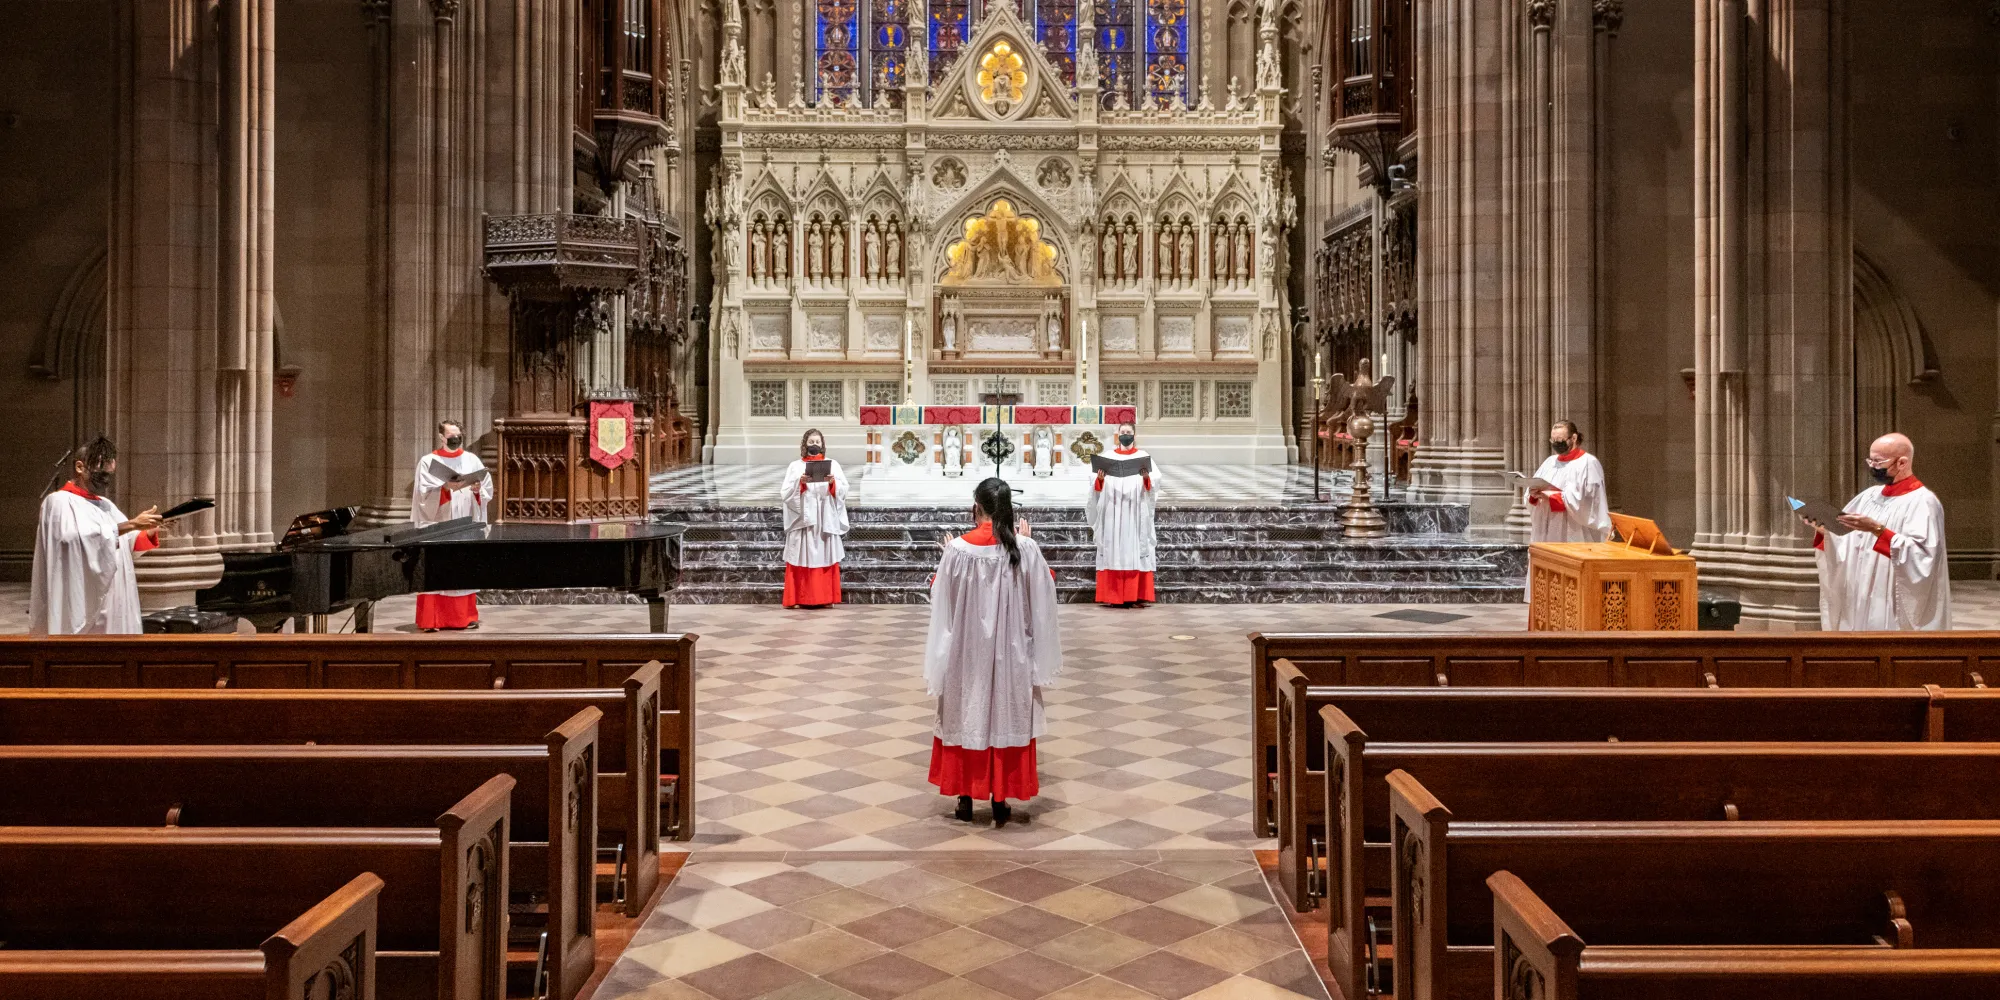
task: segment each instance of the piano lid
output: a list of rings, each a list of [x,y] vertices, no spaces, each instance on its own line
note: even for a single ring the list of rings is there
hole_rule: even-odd
[[[638,522],[619,522],[580,524],[509,523],[491,524],[467,517],[421,527],[405,526],[357,532],[321,541],[308,547],[325,550],[367,549],[444,544],[490,542],[527,543],[566,543],[600,541],[644,541],[679,537],[686,531],[685,525]]]

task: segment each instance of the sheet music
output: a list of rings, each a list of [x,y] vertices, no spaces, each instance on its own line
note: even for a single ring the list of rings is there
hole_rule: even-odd
[[[1855,530],[1842,524],[1839,519],[1843,513],[1842,509],[1825,501],[1811,500],[1802,500],[1787,496],[1788,507],[1794,512],[1816,522],[1827,532],[1837,536],[1843,536]]]
[[[1559,488],[1545,480],[1538,477],[1531,477],[1518,472],[1504,470],[1502,474],[1510,488],[1518,490],[1536,490],[1548,492],[1560,492]]]
[[[449,466],[433,458],[427,466],[428,473],[441,480],[446,488],[457,490],[473,487],[485,482],[489,477],[489,471],[483,468],[462,474],[455,471]]]

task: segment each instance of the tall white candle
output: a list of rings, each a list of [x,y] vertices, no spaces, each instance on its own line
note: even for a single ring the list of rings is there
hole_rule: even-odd
[[[1313,354],[1313,378],[1318,379],[1321,375],[1321,356],[1316,348]]]

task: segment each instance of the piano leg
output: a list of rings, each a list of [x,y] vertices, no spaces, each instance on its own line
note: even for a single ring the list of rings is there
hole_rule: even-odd
[[[650,631],[657,634],[667,632],[669,619],[667,599],[665,594],[648,593],[642,595],[646,600],[649,616]]]
[[[355,633],[367,633],[372,632],[372,623],[373,601],[362,601],[356,604],[353,614],[353,628]]]

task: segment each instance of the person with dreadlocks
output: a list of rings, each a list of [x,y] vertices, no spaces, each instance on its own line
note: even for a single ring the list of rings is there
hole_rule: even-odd
[[[142,630],[134,558],[155,547],[161,518],[154,507],[129,520],[107,496],[113,485],[117,459],[114,443],[101,436],[74,452],[68,480],[43,498],[33,559],[29,627],[34,635],[100,634],[139,634]]]
[[[1010,488],[1002,478],[988,478],[975,489],[974,530],[948,542],[932,585],[931,611],[924,672],[927,693],[938,701],[929,779],[945,796],[957,796],[956,818],[971,822],[974,798],[991,800],[994,826],[1004,826],[1012,814],[1006,800],[1028,800],[1039,793],[1035,741],[1046,732],[1042,691],[1056,682],[1063,663],[1057,613],[1057,593],[1052,572],[1024,522],[1017,526]]]

